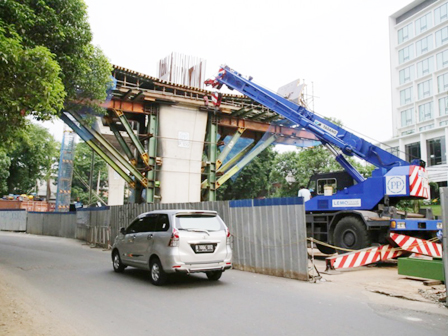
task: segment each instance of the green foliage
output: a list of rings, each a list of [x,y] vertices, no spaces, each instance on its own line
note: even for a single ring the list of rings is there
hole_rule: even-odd
[[[74,166],[74,172],[71,197],[73,202],[79,199],[83,204],[88,205],[90,192],[88,186],[90,175],[92,151],[88,145],[84,142],[81,142],[77,144],[75,151]],[[98,174],[100,174],[100,191],[107,187],[108,176],[106,163],[98,155],[94,155],[94,165],[92,177],[92,188],[96,191],[98,179]],[[97,199],[92,195],[92,203],[96,203]]]
[[[58,113],[68,102],[79,101],[90,102],[106,99],[106,90],[110,82],[111,67],[101,50],[91,45],[92,36],[87,19],[86,4],[81,0],[67,0],[63,1],[49,0],[25,0],[21,1],[4,0],[0,2],[0,79],[0,141],[11,141],[15,130],[25,126],[24,116],[30,115],[39,120],[48,120]]]
[[[336,162],[334,158],[326,148],[322,146],[302,149],[299,151],[294,151],[277,154],[273,163],[273,169],[271,175],[271,181],[279,186],[272,195],[274,197],[289,197],[296,196],[300,185],[308,186],[307,185],[311,176],[315,174],[336,172],[344,169]],[[364,165],[352,158],[347,159],[364,177],[369,177],[374,167],[371,165]],[[293,182],[288,181],[292,178]]]
[[[39,179],[47,179],[51,172],[52,167],[56,162],[60,145],[44,127],[37,125],[28,122],[25,127],[17,131],[13,145],[6,149],[3,149],[10,161],[10,164],[8,169],[9,175],[6,180],[7,186],[7,193],[19,194],[33,192]]]
[[[7,154],[5,150],[0,148],[0,196],[7,194],[8,190],[7,185],[7,180],[10,174],[9,172],[9,168],[11,164],[11,160]]]
[[[62,108],[65,95],[64,88],[60,76],[60,67],[49,50],[41,46],[26,50],[21,43],[21,38],[14,33],[12,38],[5,37],[5,31],[0,25],[0,78],[2,78],[0,85],[0,141],[11,143],[17,129],[25,128],[26,121],[25,115],[31,115],[38,119],[48,119]]]

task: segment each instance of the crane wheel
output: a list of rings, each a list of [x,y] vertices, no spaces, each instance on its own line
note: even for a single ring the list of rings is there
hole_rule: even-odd
[[[359,218],[352,216],[348,216],[341,219],[336,225],[334,232],[334,241],[336,246],[341,247],[346,249],[357,250],[371,246],[371,238],[364,223]],[[346,251],[341,251],[338,253],[345,253]]]

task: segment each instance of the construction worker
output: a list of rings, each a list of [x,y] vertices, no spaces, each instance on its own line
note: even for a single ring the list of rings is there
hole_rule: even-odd
[[[311,199],[311,194],[309,190],[304,187],[306,186],[300,186],[300,189],[298,193],[298,197],[303,197],[305,202]]]

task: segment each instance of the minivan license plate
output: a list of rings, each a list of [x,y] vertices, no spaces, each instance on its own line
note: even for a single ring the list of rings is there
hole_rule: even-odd
[[[198,253],[210,253],[214,252],[214,248],[213,244],[203,244],[199,245],[195,245],[195,252]]]

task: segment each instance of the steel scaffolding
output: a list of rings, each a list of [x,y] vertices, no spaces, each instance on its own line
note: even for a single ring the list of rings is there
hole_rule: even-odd
[[[73,173],[73,164],[75,145],[75,133],[66,125],[64,125],[64,132],[61,149],[59,164],[58,180],[56,200],[56,211],[65,212],[69,211],[71,196],[71,189]]]

